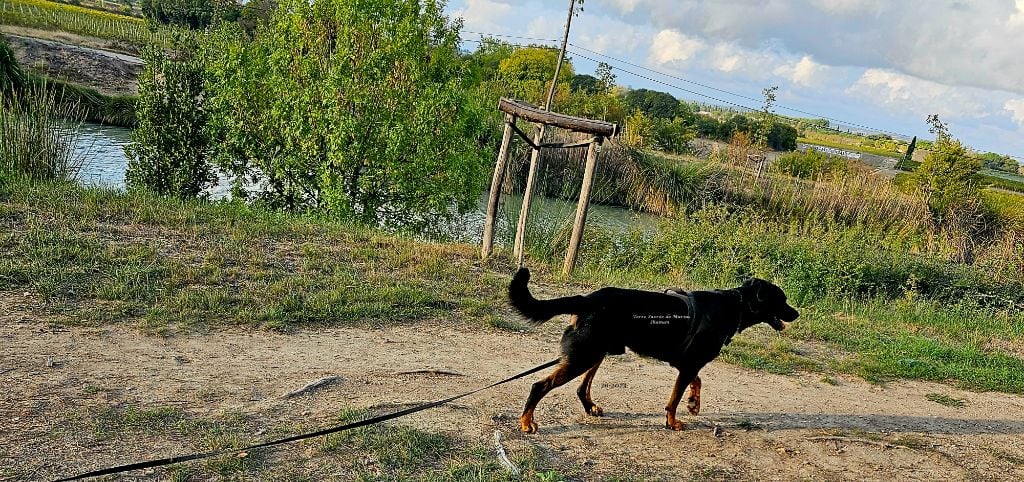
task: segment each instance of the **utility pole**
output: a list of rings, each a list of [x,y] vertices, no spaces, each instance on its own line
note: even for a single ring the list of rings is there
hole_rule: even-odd
[[[523,196],[523,200],[519,216],[513,254],[516,258],[518,267],[522,267],[524,255],[525,232],[529,210],[535,188],[536,177],[539,166],[540,148],[533,148],[531,154],[531,160],[527,183]],[[561,67],[565,57],[570,29],[576,0],[569,0],[568,12],[561,46],[552,81],[544,107],[545,111],[550,111],[557,86],[557,82]],[[534,145],[538,146],[542,143],[545,132],[545,125],[541,124],[537,130],[534,139]]]

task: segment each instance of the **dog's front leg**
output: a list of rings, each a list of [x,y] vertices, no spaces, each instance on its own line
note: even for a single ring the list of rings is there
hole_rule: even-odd
[[[689,368],[681,368],[676,380],[666,408],[666,428],[678,431],[682,430],[683,426],[682,422],[676,419],[677,409],[685,389],[696,376],[697,371]]]

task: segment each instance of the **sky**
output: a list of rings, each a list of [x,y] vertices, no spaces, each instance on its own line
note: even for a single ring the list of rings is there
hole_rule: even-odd
[[[598,59],[613,65],[619,85],[665,91],[681,99],[720,103],[699,94],[759,110],[762,88],[778,85],[776,112],[787,116],[831,118],[852,126],[864,126],[901,135],[932,138],[924,119],[934,113],[950,125],[951,133],[974,149],[1011,155],[1024,164],[1024,0],[586,0],[582,12],[572,20],[570,56],[577,73],[593,74]],[[473,50],[482,33],[560,40],[569,2],[556,0],[450,0],[446,13],[464,20],[463,35],[466,50]],[[531,40],[505,38],[514,43],[539,43]]]

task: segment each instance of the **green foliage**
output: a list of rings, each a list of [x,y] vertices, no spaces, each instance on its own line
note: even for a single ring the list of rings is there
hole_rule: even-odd
[[[581,92],[590,95],[598,94],[603,92],[604,88],[600,79],[591,75],[585,74],[578,74],[573,77],[570,86],[573,92]]]
[[[74,112],[82,117],[84,121],[124,127],[134,127],[136,123],[136,114],[135,110],[138,97],[130,95],[107,95],[92,88],[72,83],[30,74],[26,77],[30,83],[40,89],[47,89],[55,92],[62,103],[67,104],[70,112]]]
[[[211,25],[218,19],[232,21],[237,20],[240,13],[240,7],[234,1],[228,0],[141,0],[141,7],[145,17],[159,23],[167,25],[173,25],[195,29],[205,28]]]
[[[940,134],[939,139],[932,150],[922,161],[915,172],[918,185],[928,198],[930,205],[935,212],[943,214],[976,198],[979,189],[974,177],[982,165],[980,161],[970,156],[967,150],[959,141]]]
[[[15,57],[13,52],[2,35],[0,35],[0,99],[11,96],[16,92],[21,89],[25,81],[24,75]]]
[[[1003,279],[990,277],[986,270],[910,253],[905,247],[899,247],[884,235],[865,227],[852,227],[843,229],[801,228],[765,219],[756,214],[741,211],[730,213],[726,208],[715,207],[692,212],[689,216],[664,223],[653,236],[631,233],[593,244],[585,260],[604,269],[629,271],[637,274],[672,273],[684,276],[701,285],[728,286],[750,276],[779,280],[797,304],[806,304],[826,299],[841,299],[853,296],[867,296],[897,299],[913,296],[922,296],[936,301],[960,303],[964,300],[1000,307],[1012,307],[1024,302],[1024,283],[1019,279]]]
[[[631,110],[638,110],[650,118],[671,119],[677,116],[680,110],[680,104],[678,100],[670,94],[662,92],[645,89],[636,89],[626,93],[624,100],[627,107]]]
[[[499,62],[498,71],[498,78],[506,90],[507,95],[539,105],[543,105],[547,98],[549,87],[554,74],[559,54],[558,50],[544,47],[526,47],[517,49]],[[575,75],[571,60],[567,58],[559,71],[558,88],[556,92],[556,98],[561,100],[568,94],[570,85]]]
[[[132,132],[132,143],[125,149],[129,160],[126,177],[129,188],[145,188],[162,195],[190,198],[200,196],[205,189],[213,185],[216,179],[209,162],[211,143],[207,126],[209,118],[204,91],[204,68],[202,60],[194,49],[183,49],[178,59],[171,59],[160,49],[152,48],[145,52],[146,66],[140,80],[138,110],[138,128]]]
[[[779,172],[792,176],[807,179],[814,178],[824,174],[840,173],[848,170],[847,162],[842,158],[830,156],[813,149],[802,151],[789,152],[779,156],[771,167]]]
[[[790,125],[776,122],[772,124],[768,137],[768,146],[774,150],[785,151],[791,151],[797,149],[797,132],[796,128]]]
[[[485,37],[481,39],[478,48],[467,56],[472,74],[476,82],[488,82],[498,80],[500,62],[508,58],[516,51],[517,47],[513,45],[491,37]]]
[[[983,167],[990,169],[1016,174],[1019,168],[1021,167],[1012,157],[991,152],[988,152],[977,156],[981,161]]]
[[[693,129],[685,123],[680,117],[671,120],[657,118],[653,120],[653,125],[651,133],[651,147],[664,152],[675,154],[680,154],[687,153],[691,151],[689,143],[695,138],[695,133]]]
[[[83,161],[74,154],[75,131],[82,118],[81,110],[72,102],[65,102],[60,91],[42,85],[23,88],[18,92],[0,96],[0,174],[0,178],[22,178],[34,181],[65,181],[74,179]]]
[[[241,182],[262,186],[259,198],[274,207],[296,210],[312,209],[374,225],[426,227],[474,206],[485,179],[489,156],[479,142],[484,133],[486,107],[473,95],[466,65],[459,53],[458,25],[444,17],[442,2],[405,0],[317,1],[290,0],[282,2],[267,26],[260,28],[251,43],[240,38],[236,30],[225,27],[211,38],[208,93],[219,165]]]

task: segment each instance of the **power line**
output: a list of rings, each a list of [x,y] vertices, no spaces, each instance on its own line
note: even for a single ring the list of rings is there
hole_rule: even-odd
[[[711,86],[629,62],[570,42],[571,47],[603,57],[616,62],[669,78],[747,100],[758,102],[763,100]],[[625,69],[620,66],[612,66],[617,70],[651,82],[748,111],[758,111],[759,109],[723,99],[666,82]],[[905,134],[847,121],[798,109],[776,104],[778,108],[834,122],[838,125],[844,125],[905,138],[910,136]],[[531,37],[526,37],[502,34],[495,34],[471,31],[466,33],[478,34],[484,36],[511,38],[550,42],[557,42],[556,40]],[[596,63],[608,63],[587,56],[577,51],[571,54]],[[928,152],[936,152],[935,150],[917,146],[917,150]],[[1022,161],[1024,157],[1002,154],[1012,159]],[[783,118],[793,122],[799,120],[788,116],[778,115]],[[469,42],[483,43],[479,40],[464,39]],[[521,44],[511,44],[520,47],[528,47]],[[972,159],[983,160],[977,157],[967,156]]]

